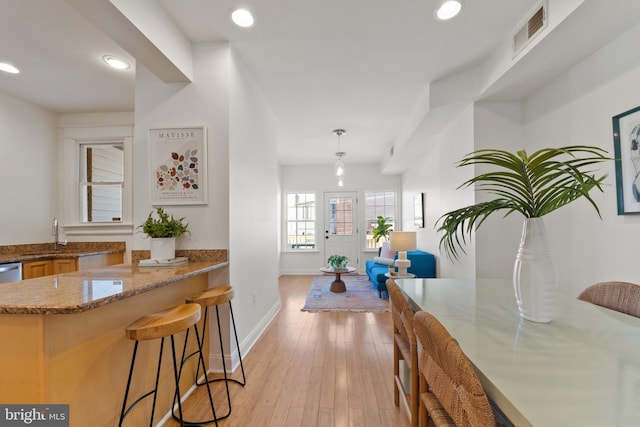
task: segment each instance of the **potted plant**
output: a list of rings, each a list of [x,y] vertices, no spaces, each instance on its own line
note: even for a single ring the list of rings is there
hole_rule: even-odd
[[[377,222],[373,229],[373,240],[377,246],[381,238],[384,242],[388,241],[390,233],[393,227],[392,223],[390,222],[390,218],[386,218],[382,216],[377,216]]]
[[[524,149],[513,153],[502,150],[485,149],[472,152],[461,160],[457,166],[477,165],[492,166],[497,170],[475,176],[457,188],[466,188],[472,185],[496,196],[494,199],[458,209],[445,214],[437,221],[438,231],[443,233],[439,244],[450,259],[457,260],[473,230],[477,229],[489,215],[504,210],[504,217],[516,211],[524,216],[523,232],[514,267],[513,277],[517,303],[522,317],[529,320],[545,323],[551,321],[554,307],[544,304],[555,300],[557,288],[553,263],[548,250],[542,217],[582,197],[586,198],[600,216],[599,208],[589,193],[594,189],[603,190],[601,185],[607,174],[596,176],[591,166],[609,159],[606,150],[589,146],[569,146],[565,147],[541,149],[529,156]]]
[[[190,234],[188,227],[184,217],[178,219],[164,211],[163,207],[159,207],[154,211],[150,212],[145,222],[138,227],[147,237],[151,238],[151,259],[170,259],[175,257],[175,239],[184,234]]]
[[[330,267],[331,267],[335,270],[340,269],[345,269],[347,266],[348,259],[346,256],[342,255],[331,255],[327,260],[328,263]]]

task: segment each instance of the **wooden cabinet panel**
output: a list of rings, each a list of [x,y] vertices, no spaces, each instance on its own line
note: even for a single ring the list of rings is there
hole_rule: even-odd
[[[70,258],[68,259],[54,259],[52,263],[53,265],[53,274],[58,274],[77,271],[77,258]]]
[[[36,260],[38,261],[24,262],[22,265],[23,276],[23,280],[26,279],[35,278],[49,275],[53,274],[52,261],[50,260]]]
[[[23,272],[23,280],[32,278],[78,271],[83,269],[96,268],[123,263],[124,257],[124,253],[111,253],[107,254],[101,254],[81,256],[81,257],[39,260],[24,262],[22,266]]]

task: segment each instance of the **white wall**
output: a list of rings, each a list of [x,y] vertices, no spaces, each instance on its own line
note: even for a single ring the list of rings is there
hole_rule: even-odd
[[[439,251],[439,236],[436,232],[436,221],[445,213],[463,206],[475,203],[474,189],[456,190],[460,184],[473,176],[473,167],[457,168],[456,163],[467,153],[474,149],[474,127],[473,108],[471,103],[436,136],[422,134],[420,125],[411,139],[417,138],[421,143],[432,145],[431,149],[424,158],[403,175],[403,192],[425,192],[425,228],[418,231],[418,247],[436,255],[437,277],[452,277],[463,278],[474,277],[476,268],[475,255],[476,251],[474,245],[467,245],[465,249],[467,253],[462,255],[459,261],[452,261]]]
[[[365,270],[365,261],[377,255],[377,250],[364,250],[365,240],[364,232],[365,228],[364,219],[364,191],[395,191],[398,196],[396,218],[401,218],[400,201],[401,192],[400,177],[396,175],[381,175],[379,164],[350,164],[345,161],[346,178],[344,187],[338,187],[333,165],[282,166],[281,171],[281,190],[283,195],[289,192],[315,192],[317,197],[317,250],[300,252],[288,251],[281,246],[280,274],[318,274],[318,269],[326,265],[326,259],[324,255],[324,240],[322,230],[324,222],[324,193],[346,191],[357,192],[359,201],[357,215],[358,227],[360,231],[361,250],[359,254],[359,272],[363,274]],[[281,242],[286,242],[285,238],[281,235]],[[284,207],[280,207],[285,212]]]
[[[238,56],[231,51],[230,93],[229,184],[229,244],[230,278],[235,290],[234,307],[238,307],[236,317],[239,337],[247,337],[246,341],[253,342],[279,307],[278,278],[278,213],[279,168],[277,160],[277,137],[274,114]]]
[[[180,237],[176,244],[177,248],[202,249],[212,249],[229,248],[229,187],[228,150],[229,128],[229,82],[230,60],[229,49],[227,43],[194,45],[194,81],[190,83],[178,83],[168,84],[163,82],[141,65],[137,66],[136,78],[135,137],[133,153],[134,159],[134,224],[141,224],[153,208],[151,204],[149,158],[149,129],[197,126],[206,126],[208,135],[207,165],[208,205],[174,206],[164,206],[168,212],[178,217],[186,217],[190,227],[191,235]],[[133,249],[149,249],[149,241],[138,232],[133,239]]]
[[[432,136],[426,140],[432,147],[416,167],[411,168],[403,177],[403,228],[407,231],[415,231],[417,235],[417,247],[421,249],[436,255],[436,262],[439,263],[439,241],[436,231],[435,224],[438,218],[437,214],[440,201],[440,172],[441,168],[439,160],[441,147],[438,142],[440,138],[436,136]],[[417,228],[412,225],[413,221],[412,198],[418,193],[424,193],[424,228]]]
[[[167,210],[177,216],[185,216],[190,224],[191,236],[179,239],[176,246],[191,249],[229,249],[229,269],[230,283],[235,289],[234,306],[239,340],[245,352],[280,306],[277,289],[278,275],[278,167],[276,159],[276,134],[273,115],[262,95],[243,65],[226,43],[194,44],[194,82],[186,84],[179,83],[165,84],[142,66],[137,67],[134,158],[138,166],[134,174],[135,195],[134,212],[135,224],[141,223],[152,208],[150,203],[148,155],[149,149],[148,129],[162,127],[207,126],[208,133],[208,204],[195,206],[166,206]],[[146,249],[150,243],[138,234],[134,241],[135,248]]]
[[[465,154],[478,148],[501,148],[515,151],[525,147],[529,153],[544,147],[558,147],[566,145],[593,145],[605,148],[613,157],[612,116],[640,105],[640,57],[630,54],[640,38],[640,24],[543,87],[522,102],[476,102],[462,115],[444,127],[441,133],[431,139],[435,144],[420,165],[412,167],[403,177],[403,188],[407,191],[425,191],[427,195],[427,228],[431,220],[452,209],[474,203],[473,191],[454,189],[470,177],[452,165]],[[586,200],[579,200],[568,206],[544,217],[552,254],[555,259],[561,293],[574,297],[585,287],[598,281],[623,280],[640,283],[640,273],[637,269],[635,236],[640,234],[640,215],[617,216],[616,204],[615,169],[612,160],[599,169],[609,174],[604,193],[592,193],[601,210],[602,221]],[[522,217],[515,214],[504,220],[499,214],[481,226],[460,263],[452,264],[443,256],[439,257],[439,277],[510,277],[522,226]],[[419,246],[432,248],[435,235],[430,229],[419,232]],[[486,196],[478,194],[478,201]]]
[[[81,224],[78,189],[79,163],[79,149],[77,145],[78,141],[85,141],[110,139],[123,141],[125,156],[125,174],[127,181],[131,180],[133,175],[132,155],[131,150],[133,144],[134,112],[100,113],[81,113],[59,114],[58,123],[60,130],[58,145],[58,182],[57,191],[58,209],[57,216],[61,225],[59,237],[61,241],[124,241],[127,249],[124,262],[128,261],[133,242],[132,205],[131,186],[125,186],[123,190],[122,223],[94,223],[89,226]]]
[[[0,91],[0,178],[2,185],[2,199],[0,213],[0,245],[52,242],[52,220],[56,216],[57,206],[58,170],[56,166],[57,162],[57,145],[58,135],[56,114],[25,101],[20,100]]]
[[[504,218],[505,211],[493,215],[486,220],[476,233],[476,276],[486,278],[512,278],[513,267],[520,240],[523,221],[523,216],[516,212]],[[522,125],[522,102],[479,102],[474,105],[474,150],[489,148],[498,149],[514,152],[526,148]],[[482,191],[476,191],[476,203],[489,200],[494,197]],[[486,173],[488,169],[483,165],[476,165],[476,174]],[[533,150],[526,150],[529,154]]]
[[[576,144],[594,145],[604,148],[613,156],[612,116],[640,105],[640,57],[632,54],[640,37],[640,25],[638,25],[539,91],[524,103],[524,127],[528,145],[534,147]],[[546,221],[552,252],[556,260],[561,289],[570,295],[576,295],[585,287],[598,281],[623,280],[640,283],[640,273],[637,268],[636,236],[640,235],[640,216],[634,215],[617,216],[616,204],[615,167],[612,161],[600,169],[609,173],[604,194],[594,193],[594,198],[599,204],[602,215],[602,221],[587,202],[582,200],[557,213],[551,214]]]

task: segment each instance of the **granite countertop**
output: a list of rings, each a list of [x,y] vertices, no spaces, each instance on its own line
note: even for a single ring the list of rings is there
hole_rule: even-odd
[[[0,246],[0,263],[19,262],[24,262],[42,259],[71,258],[102,254],[125,252],[125,242],[70,242],[65,245],[59,245],[58,249],[54,250],[53,243],[42,243],[4,246]]]
[[[155,289],[191,277],[227,266],[226,251],[221,251],[225,255],[206,261],[198,260],[174,267],[140,267],[136,264],[123,264],[14,282],[0,284],[0,314],[70,314],[82,312]]]

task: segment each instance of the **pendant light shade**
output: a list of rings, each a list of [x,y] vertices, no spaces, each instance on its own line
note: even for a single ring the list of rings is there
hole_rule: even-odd
[[[338,178],[338,186],[340,187],[344,186],[345,168],[343,158],[346,154],[345,152],[341,151],[341,137],[346,131],[343,129],[336,129],[332,132],[338,136],[338,150],[335,154],[338,159],[335,164],[336,169],[335,173]]]
[[[340,177],[343,176],[344,176],[344,164],[342,159],[342,155],[340,155],[339,157],[338,155],[338,160],[336,163],[336,176]]]

